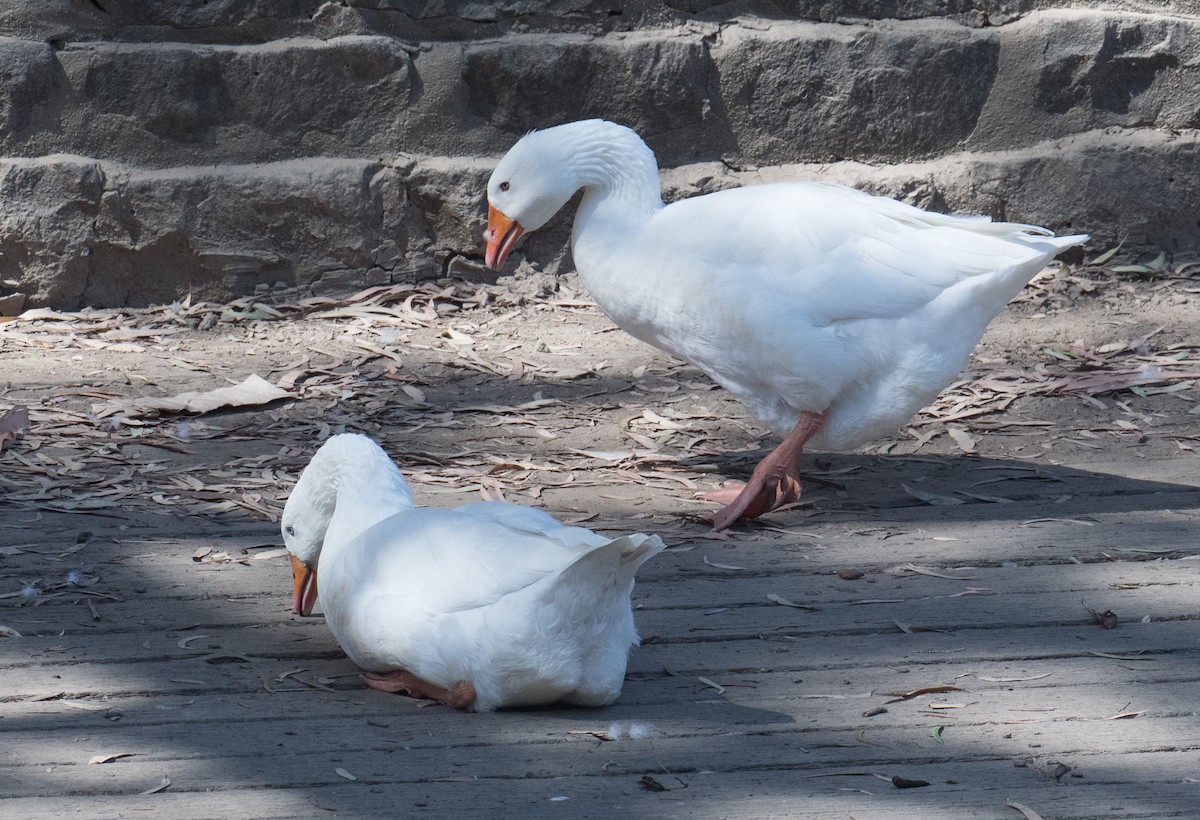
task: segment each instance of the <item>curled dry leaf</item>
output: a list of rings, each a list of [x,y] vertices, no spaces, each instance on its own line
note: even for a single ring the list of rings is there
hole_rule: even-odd
[[[149,795],[161,792],[165,790],[171,786],[171,780],[164,776],[158,785],[139,793],[141,795]]]
[[[1005,805],[1020,812],[1026,820],[1043,820],[1042,816],[1024,804],[1008,799]]]
[[[893,692],[881,693],[885,696],[894,699],[886,702],[893,703],[908,700],[921,695],[928,694],[956,691],[965,691],[964,689],[954,686],[936,686],[932,687],[926,687],[906,692]]]
[[[645,775],[640,778],[638,782],[641,787],[647,791],[654,792],[666,792],[671,790],[655,778],[649,775]]]
[[[238,663],[251,663],[252,659],[244,655],[238,653],[222,652],[216,652],[201,657],[201,660],[211,664]]]
[[[855,569],[840,569],[836,571],[838,577],[844,580],[856,580],[862,578],[865,574],[863,571]]]
[[[1118,623],[1118,617],[1111,609],[1101,612],[1088,607],[1084,603],[1084,608],[1091,616],[1094,622],[1105,629],[1114,629]]]
[[[127,757],[134,756],[139,753],[123,752],[116,753],[96,755],[87,760],[89,764],[103,764]]]
[[[182,649],[187,649],[190,642],[193,641],[211,637],[210,635],[193,635],[181,639],[177,641],[177,646]]]

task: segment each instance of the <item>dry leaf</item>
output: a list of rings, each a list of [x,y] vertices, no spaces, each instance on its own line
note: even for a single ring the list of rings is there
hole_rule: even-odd
[[[150,397],[118,399],[99,405],[96,409],[97,416],[102,418],[118,413],[128,416],[137,416],[159,411],[182,412],[201,414],[228,407],[259,406],[290,396],[289,392],[271,384],[259,376],[251,374],[241,383],[206,391],[189,391],[170,397]]]
[[[766,595],[767,599],[773,602],[784,606],[813,611],[818,611],[819,607],[797,604],[775,593],[770,593]]]
[[[963,500],[957,497],[933,493],[914,489],[901,482],[901,487],[910,495],[928,504],[937,506],[939,505],[946,506],[964,504]]]
[[[961,688],[954,686],[935,686],[917,689],[909,692],[894,692],[880,693],[884,696],[893,698],[894,699],[886,702],[893,703],[908,700],[926,694],[940,693],[954,691],[966,691]]]
[[[141,795],[149,795],[161,792],[170,787],[171,783],[170,779],[164,776],[159,784],[156,786],[139,793]]]
[[[964,453],[972,454],[976,452],[976,440],[964,430],[956,427],[947,427],[947,433],[955,442]]]
[[[865,735],[866,728],[857,730],[855,737],[858,741],[865,744],[886,748],[890,748],[887,744],[867,738]]]
[[[1104,658],[1127,661],[1145,661],[1154,660],[1153,657],[1137,655],[1121,655],[1096,651],[1088,651],[1091,655]]]
[[[974,580],[973,576],[962,577],[948,574],[926,567],[908,563],[897,567],[896,570],[903,572],[911,572],[927,576],[959,581]]]
[[[1006,800],[1006,806],[1017,810],[1023,814],[1025,820],[1044,820],[1039,814],[1023,804],[1010,800]]]
[[[862,578],[865,574],[863,571],[855,569],[840,569],[836,571],[838,577],[844,580],[856,580]]]
[[[638,782],[646,791],[655,792],[666,792],[672,790],[650,775],[645,775],[640,778]]]
[[[703,558],[703,562],[710,567],[737,571],[744,570],[744,567],[723,564],[710,561],[705,555]]]
[[[195,635],[180,639],[177,643],[178,648],[187,649],[189,642],[211,637],[210,635]]]
[[[16,438],[17,434],[29,426],[30,422],[28,409],[22,405],[16,405],[0,415],[0,450],[2,450],[7,442]]]
[[[1043,674],[1025,677],[991,677],[975,675],[976,679],[981,681],[1002,683],[1031,681],[1045,678],[1051,676],[1054,672],[1048,672]]]
[[[89,764],[102,764],[111,762],[123,758],[137,755],[139,753],[119,752],[121,753],[104,754],[91,757],[88,761]]]
[[[1092,617],[1094,622],[1106,629],[1114,629],[1118,623],[1118,616],[1110,609],[1102,612],[1092,609],[1085,604],[1084,608]]]

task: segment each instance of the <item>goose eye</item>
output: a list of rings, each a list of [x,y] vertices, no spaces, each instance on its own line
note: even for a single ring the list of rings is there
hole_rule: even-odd
[[[510,181],[503,181],[498,186],[500,191],[505,192],[510,189]]]
[[[290,536],[295,536],[295,530],[294,526],[288,525],[285,530],[286,534]]]

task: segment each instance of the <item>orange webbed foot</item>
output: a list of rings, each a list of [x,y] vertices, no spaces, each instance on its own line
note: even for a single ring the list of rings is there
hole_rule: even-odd
[[[367,686],[381,691],[406,694],[416,698],[432,699],[452,708],[461,709],[468,709],[475,703],[476,692],[472,684],[464,680],[457,681],[449,688],[441,687],[424,680],[405,670],[396,670],[382,673],[368,672],[360,677]]]
[[[754,518],[779,507],[798,500],[802,491],[799,472],[804,445],[820,428],[824,421],[824,413],[803,412],[793,429],[778,447],[766,456],[755,468],[749,482],[738,491],[734,485],[703,494],[705,499],[727,504],[713,516],[713,526],[716,531],[723,530],[739,519]]]

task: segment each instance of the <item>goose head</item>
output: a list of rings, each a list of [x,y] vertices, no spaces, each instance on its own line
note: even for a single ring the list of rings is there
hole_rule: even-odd
[[[518,141],[500,161],[492,173],[487,187],[488,209],[488,227],[484,237],[487,243],[485,261],[489,267],[498,270],[522,234],[540,229],[564,206],[581,186],[579,178],[570,172],[570,133],[564,130],[567,126],[531,132]]]
[[[302,473],[288,498],[281,519],[281,530],[285,546],[289,550],[293,574],[293,609],[299,615],[309,615],[317,598],[317,573],[322,551],[341,547],[384,518],[412,508],[412,496],[400,471],[382,448],[368,437],[355,434],[334,435],[325,442]]]
[[[662,206],[657,164],[654,155],[642,139],[630,128],[600,119],[591,119],[569,123],[530,133],[520,139],[498,163],[487,185],[488,218],[485,261],[488,266],[498,270],[522,234],[542,228],[581,188],[606,194],[621,193],[624,209],[634,214]]]
[[[293,575],[293,610],[304,617],[310,614],[317,597],[317,568],[326,533],[336,505],[336,491],[327,468],[316,457],[303,472],[288,498],[281,519],[281,530],[285,546],[289,552]]]

